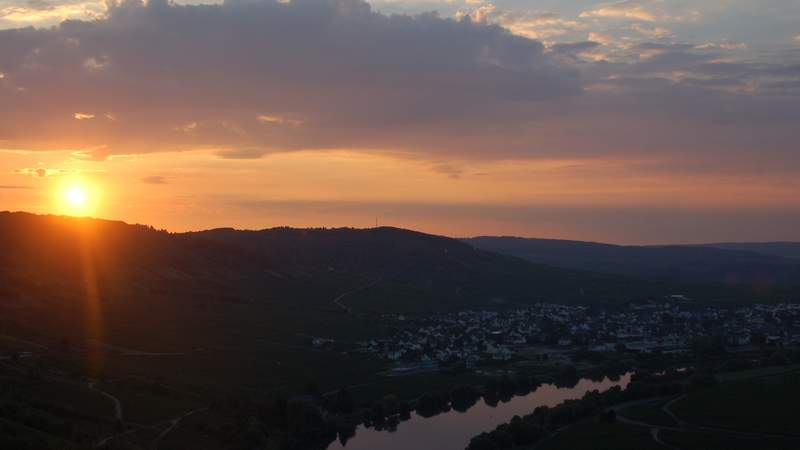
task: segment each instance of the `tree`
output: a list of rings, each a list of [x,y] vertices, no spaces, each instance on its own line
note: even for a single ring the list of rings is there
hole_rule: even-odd
[[[467,448],[467,450],[497,450],[497,447],[492,439],[490,439],[485,433],[480,435],[473,438]]]
[[[343,414],[349,414],[355,412],[355,403],[352,397],[349,392],[346,388],[342,388],[337,392],[331,408],[330,407],[331,412]]]

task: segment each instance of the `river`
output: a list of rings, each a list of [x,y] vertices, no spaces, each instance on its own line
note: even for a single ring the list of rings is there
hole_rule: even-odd
[[[628,373],[615,382],[607,378],[599,382],[582,378],[574,388],[559,388],[551,384],[542,385],[528,395],[513,397],[510,401],[491,407],[482,399],[465,412],[450,411],[430,418],[424,418],[413,412],[409,421],[400,422],[395,431],[378,431],[361,426],[356,429],[356,434],[343,446],[338,440],[328,446],[328,450],[464,450],[472,437],[485,431],[492,431],[497,425],[507,422],[516,415],[523,416],[532,412],[536,407],[544,405],[552,407],[567,400],[581,398],[585,393],[593,390],[604,391],[616,386],[627,387],[632,374]]]

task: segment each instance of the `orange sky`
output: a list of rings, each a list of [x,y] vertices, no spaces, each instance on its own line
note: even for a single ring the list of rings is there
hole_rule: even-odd
[[[226,226],[257,228],[276,226],[372,226],[376,217],[380,224],[413,228],[448,235],[506,234],[624,242],[661,242],[657,237],[625,224],[623,216],[644,208],[673,210],[689,216],[701,211],[742,211],[799,206],[800,181],[790,178],[762,177],[659,173],[657,166],[648,172],[639,161],[532,160],[464,161],[441,164],[376,153],[330,150],[274,154],[256,161],[223,159],[206,151],[139,155],[97,162],[77,160],[70,153],[4,152],[0,164],[0,197],[4,209],[51,213],[86,213],[95,216],[150,224],[176,231]],[[64,189],[74,185],[85,186],[96,205],[91,211],[72,211],[64,205]],[[620,213],[619,226],[590,226],[594,216],[611,214]],[[537,208],[585,211],[562,218],[526,212]],[[686,235],[687,242],[714,238],[712,234],[696,236]],[[36,168],[46,168],[45,177],[36,173]]]
[[[800,36],[796,36],[800,5],[790,2],[672,2],[640,0],[613,3],[585,0],[539,2],[450,0],[409,1],[315,0],[224,2],[53,0],[47,7],[18,0],[0,8],[0,209],[88,215],[150,224],[179,232],[213,227],[332,226],[368,227],[378,223],[455,236],[507,234],[630,243],[800,240],[800,151],[797,135],[800,112]],[[64,190],[77,186],[87,191],[88,202],[79,208],[64,204]]]

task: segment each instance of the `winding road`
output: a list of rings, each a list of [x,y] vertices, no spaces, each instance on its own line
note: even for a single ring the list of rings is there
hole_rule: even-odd
[[[152,450],[157,450],[162,440],[172,431],[179,425],[182,420],[194,414],[208,410],[208,407],[203,407],[188,412],[179,417],[175,418],[170,421],[170,425],[158,435],[151,445]]]
[[[99,393],[110,400],[111,400],[114,406],[115,413],[114,414],[116,420],[123,423],[123,412],[122,405],[118,398],[96,387],[96,381],[91,379],[88,383],[88,387],[93,390]]]
[[[744,431],[700,425],[689,423],[675,415],[671,408],[674,404],[687,396],[687,394],[683,394],[670,400],[661,406],[661,410],[676,422],[677,426],[670,426],[654,424],[632,419],[625,417],[621,411],[628,407],[640,404],[653,402],[660,400],[657,398],[652,398],[634,401],[614,406],[607,409],[617,411],[617,420],[621,423],[629,425],[649,428],[652,437],[655,442],[664,447],[673,450],[681,450],[681,449],[665,442],[661,439],[659,435],[661,431],[668,431],[684,433],[704,433],[719,434],[734,437],[753,439],[773,439],[796,440],[800,443],[800,435],[791,435],[772,433]]]
[[[352,312],[352,308],[341,302],[346,297],[353,294],[369,288],[379,283],[383,279],[379,278],[367,284],[346,292],[340,295],[333,300],[333,303],[338,307],[350,315]]]

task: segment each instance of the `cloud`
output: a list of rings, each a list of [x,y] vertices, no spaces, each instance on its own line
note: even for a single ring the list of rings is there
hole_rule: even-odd
[[[562,43],[556,44],[550,47],[551,50],[558,53],[569,54],[577,54],[589,51],[595,49],[602,44],[598,42],[592,41],[583,41],[579,42],[567,43]]]
[[[34,25],[51,25],[69,19],[96,19],[101,17],[104,11],[103,2],[92,0],[65,0],[54,2],[50,2],[42,0],[29,0],[31,1],[0,5],[0,25],[11,24],[19,26]]]
[[[37,178],[44,178],[52,176],[62,175],[71,173],[75,173],[75,171],[63,169],[55,169],[39,167],[40,168],[23,168],[15,169],[14,174],[31,175]]]
[[[587,29],[588,25],[579,21],[564,18],[555,13],[545,12],[536,12],[513,10],[500,10],[493,3],[482,4],[471,10],[456,12],[456,19],[468,17],[474,22],[500,25],[514,34],[532,39],[545,39],[558,37],[578,31]]]
[[[257,116],[257,120],[262,123],[266,124],[281,125],[289,125],[298,126],[302,124],[302,120],[285,117],[278,115],[266,115],[262,114]]]
[[[102,18],[90,21],[66,21],[53,28],[23,28],[0,31],[0,141],[9,148],[32,150],[79,149],[73,157],[98,161],[141,153],[200,149],[228,159],[256,159],[274,152],[308,149],[341,149],[391,152],[431,162],[454,160],[642,156],[689,160],[710,154],[726,164],[749,167],[762,160],[781,161],[796,168],[796,124],[800,117],[798,55],[793,58],[732,59],[735,44],[719,40],[714,46],[676,40],[650,18],[676,19],[658,9],[659,2],[605,3],[574,20],[554,13],[501,11],[490,5],[452,19],[433,14],[385,15],[359,0],[230,1],[213,5],[184,5],[155,0],[144,3],[128,0],[111,3]],[[635,20],[618,28],[586,28],[605,16]],[[565,36],[545,44],[531,36]]]
[[[707,42],[694,46],[698,49],[729,50],[744,50],[748,49],[748,45],[741,42],[722,41],[720,42]]]
[[[168,184],[168,179],[164,176],[156,175],[152,175],[154,176],[149,176],[141,178],[141,182],[148,184],[159,185]]]
[[[144,3],[128,0],[110,3],[106,17],[95,21],[67,21],[52,29],[26,28],[0,31],[0,69],[10,79],[0,90],[0,102],[9,106],[0,111],[0,137],[22,148],[47,149],[57,145],[78,148],[108,147],[122,153],[218,148],[225,157],[250,157],[261,151],[239,150],[257,148],[263,152],[307,148],[354,147],[437,148],[448,134],[485,121],[488,113],[498,120],[515,115],[519,105],[537,109],[547,101],[577,95],[582,91],[577,70],[552,58],[540,42],[516,36],[501,27],[465,20],[444,19],[432,14],[386,16],[372,11],[368,4],[359,0],[230,1],[219,5],[179,5],[157,0]],[[97,111],[113,111],[115,120],[97,120]],[[83,122],[78,128],[64,122],[64,115]]]
[[[264,149],[240,149],[220,150],[214,153],[219,157],[225,159],[258,159],[262,157],[268,153],[268,150]]]
[[[433,167],[433,170],[438,173],[445,175],[453,179],[460,179],[464,172],[463,168],[449,164],[438,164]]]
[[[656,39],[664,38],[672,35],[669,29],[663,27],[657,26],[647,26],[640,23],[635,23],[630,26],[630,29],[649,38]]]
[[[22,190],[33,189],[35,188],[31,186],[19,185],[0,185],[0,190]]]
[[[580,14],[580,17],[590,17],[613,18],[631,19],[649,22],[654,22],[658,19],[655,13],[651,11],[639,2],[630,0],[620,2],[603,4],[592,9],[584,11]]]

